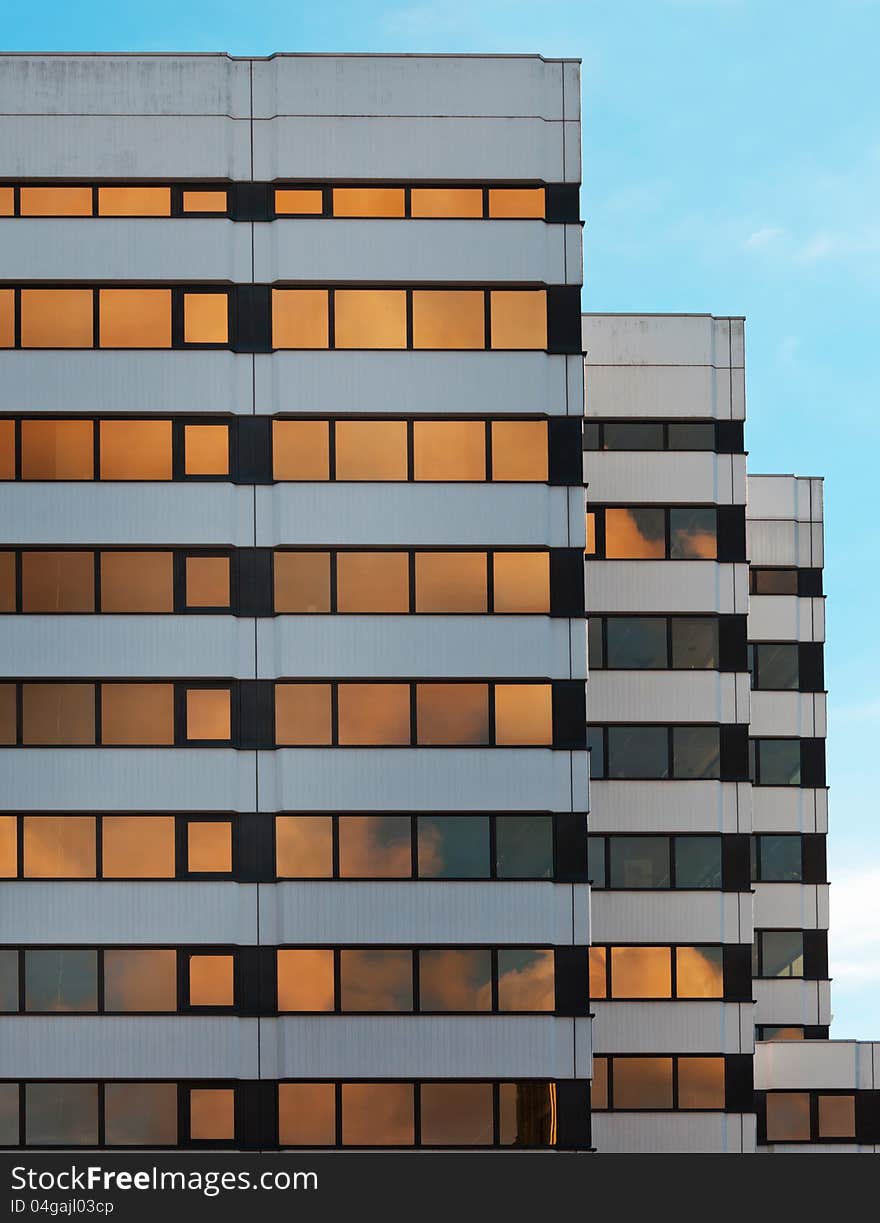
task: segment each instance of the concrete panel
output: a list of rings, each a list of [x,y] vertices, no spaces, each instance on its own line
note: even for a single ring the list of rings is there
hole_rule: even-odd
[[[754,691],[751,695],[751,718],[750,735],[755,736],[823,737],[827,734],[826,699],[825,693],[808,693],[773,691]]]
[[[256,487],[257,542],[260,546],[319,545],[392,545],[527,546],[578,546],[584,516],[572,508],[582,503],[582,490],[557,488],[545,485],[481,484],[455,485],[453,495],[446,483],[293,483]]]
[[[828,791],[794,787],[752,787],[752,813],[755,832],[826,833],[828,826]]]
[[[870,1042],[859,1042],[847,1040],[825,1040],[821,1041],[788,1041],[758,1042],[755,1047],[755,1090],[813,1089],[826,1090],[871,1089],[875,1085],[868,1074],[866,1081],[865,1070],[870,1066],[872,1046]]]
[[[754,921],[757,928],[779,928],[788,929],[827,930],[829,925],[829,884],[765,883],[754,883]]]
[[[481,944],[548,944],[563,946],[589,941],[589,888],[585,885],[566,885],[547,882],[447,882],[439,881],[373,882],[323,881],[287,882],[260,889],[260,939],[262,943],[321,944],[395,943],[414,944],[474,943]]]
[[[756,979],[753,983],[755,1002],[755,1023],[770,1025],[828,1025],[831,1019],[830,998],[830,981],[780,979]]]
[[[752,596],[749,606],[748,619],[748,635],[750,641],[788,641],[823,642],[825,638],[825,598],[799,598],[795,596],[775,596]]]
[[[128,280],[215,283],[251,282],[251,227],[220,218],[206,219],[155,218],[147,219],[97,219],[20,218],[0,225],[0,262],[6,280],[111,282]]]
[[[593,889],[591,893],[592,933],[593,942],[626,943],[685,943],[697,941],[712,942],[747,943],[752,941],[751,894],[711,892],[641,891],[632,890],[606,891]]]
[[[745,614],[748,606],[748,571],[745,565],[719,564],[713,561],[590,560],[587,566],[587,609],[592,613],[632,612],[661,613],[714,612],[720,614]]]
[[[702,832],[723,833],[750,832],[752,827],[751,786],[747,783],[707,781],[606,781],[595,779],[590,782],[594,805],[590,815],[590,832],[595,833],[640,832]],[[595,677],[588,684],[588,707],[592,718],[594,706],[590,697]]]
[[[205,1016],[139,1017],[17,1016],[3,1019],[4,1039],[0,1048],[0,1078],[68,1079],[73,1072],[78,1079],[99,1078],[258,1078],[260,1051],[257,1019]]]
[[[588,486],[588,499],[591,503],[628,505],[641,503],[676,504],[706,503],[725,505],[745,503],[745,455],[718,455],[706,452],[637,452],[585,451],[584,456],[585,482]]]
[[[573,660],[570,653],[569,621],[538,616],[402,616],[356,615],[316,616],[283,616],[257,622],[257,653],[261,677],[353,676],[494,677],[536,676],[556,678],[586,678],[586,654],[582,648]],[[251,633],[251,666],[253,657],[253,622],[247,622]],[[583,633],[575,639],[582,645]]]
[[[254,488],[223,483],[170,482],[166,483],[110,482],[80,483],[56,482],[0,483],[0,514],[6,539],[17,544],[96,545],[107,544],[136,545],[252,546],[254,542]]]
[[[221,179],[246,180],[250,178],[250,122],[212,115],[177,116],[173,115],[129,116],[32,114],[28,115],[0,115],[0,145],[4,150],[4,174],[11,178],[149,179],[168,180]]]
[[[509,1078],[585,1078],[590,1068],[590,1020],[545,1016],[482,1016],[466,1017],[319,1015],[260,1020],[260,1047],[262,1075],[268,1078]]]
[[[712,671],[607,671],[599,669],[591,671],[589,683],[589,716],[591,721],[612,723],[745,722],[749,720],[749,702],[748,675]]]
[[[0,883],[0,939],[4,944],[183,945],[190,943],[252,945],[258,942],[257,885],[210,881],[80,881],[66,882],[30,880]]]
[[[744,406],[737,398],[732,399],[731,371],[704,365],[609,365],[597,363],[588,345],[586,376],[586,413],[589,418],[647,418],[670,419],[698,417],[723,420],[744,418]]]
[[[2,795],[2,809],[16,811],[74,810],[79,811],[210,811],[255,811],[256,803],[254,754],[226,748],[71,748],[57,749],[23,748],[0,749],[0,772],[8,779]]]
[[[725,1003],[718,1001],[647,1002],[590,1000],[593,1013],[593,1046],[596,1054],[633,1053],[661,1053],[707,1054],[752,1052],[753,1042],[752,1003]]]
[[[580,234],[579,227],[545,223],[539,220],[342,219],[319,220],[311,219],[283,219],[254,226],[254,280],[258,282],[307,281],[398,281],[404,284],[452,281],[475,283],[490,282],[581,283],[580,264],[566,260],[566,232]],[[171,222],[187,232],[190,223]],[[237,226],[249,237],[249,226]],[[239,279],[251,279],[249,262],[248,273]]]
[[[223,351],[49,350],[41,352],[0,351],[0,412],[32,411],[77,415],[131,413],[250,414],[253,406],[252,355]]]
[[[518,811],[582,811],[587,809],[587,753],[522,748],[447,748],[367,749],[347,748],[287,749],[259,753],[260,810],[363,811],[470,811],[493,810]]]
[[[635,365],[662,366],[714,366],[725,369],[731,362],[731,322],[735,325],[742,321],[702,314],[587,314],[583,316],[583,335],[590,363],[618,366]],[[738,348],[734,364],[742,364]]]
[[[570,170],[565,163],[563,124],[532,117],[483,117],[332,115],[322,114],[314,116],[279,116],[268,120],[256,119],[253,125],[253,178],[260,180],[294,177],[302,179],[401,179],[494,181],[514,180],[562,181],[565,173],[572,182],[580,181],[580,167],[574,160]]]
[[[32,676],[183,677],[254,678],[254,622],[229,616],[87,615],[78,616],[22,615],[7,618],[0,639],[0,674]]]
[[[708,1153],[754,1153],[756,1149],[755,1124],[754,1114],[669,1112],[662,1113],[593,1112],[592,1117],[592,1144],[599,1153],[664,1154]]]
[[[782,566],[793,566],[809,568],[823,567],[822,525],[785,520],[752,519],[748,520],[747,528],[748,554],[753,565]]]
[[[290,351],[255,356],[255,407],[259,414],[296,413],[361,414],[365,413],[429,415],[448,412],[475,415],[564,414],[572,410],[566,406],[566,357],[539,352],[518,352],[338,351]]]
[[[792,520],[822,522],[822,479],[787,475],[759,475],[749,475],[748,486],[748,518],[759,520]]]

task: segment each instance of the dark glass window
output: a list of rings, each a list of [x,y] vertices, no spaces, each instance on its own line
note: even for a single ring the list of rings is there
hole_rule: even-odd
[[[588,654],[589,666],[594,669],[605,667],[603,644],[603,629],[601,617],[591,617],[588,621]]]
[[[595,888],[606,888],[606,876],[605,855],[606,841],[604,837],[588,837],[588,876],[590,881]]]
[[[25,1090],[26,1133],[25,1140],[27,1145],[46,1146],[95,1146],[98,1141],[98,1085],[94,1083],[48,1082],[27,1083]]]
[[[676,888],[695,888],[720,889],[722,885],[721,837],[689,836],[676,836],[674,840],[675,864],[675,878]]]
[[[670,888],[670,843],[667,837],[609,837],[610,870],[609,887],[616,888],[652,889]]]
[[[19,1009],[18,952],[13,950],[2,950],[0,954],[0,1012],[15,1012]]]
[[[802,844],[800,834],[764,834],[751,838],[754,851],[753,878],[758,881],[769,882],[799,882],[803,879],[802,862]]]
[[[488,818],[475,816],[468,817],[439,815],[435,816],[419,816],[417,820],[418,852],[418,876],[425,878],[488,878],[490,873]]]
[[[339,816],[339,873],[341,878],[406,878],[412,876],[411,822],[409,816]]]
[[[608,777],[618,779],[663,779],[669,777],[669,762],[668,735],[666,727],[635,726],[614,726],[608,728]]]
[[[646,669],[665,668],[667,664],[667,645],[666,620],[661,618],[623,617],[609,617],[607,621],[607,664],[608,668],[633,669]]]
[[[761,595],[797,595],[798,591],[797,569],[779,569],[768,568],[750,570],[751,582],[751,593]]]
[[[591,450],[596,452],[600,447],[600,428],[597,422],[585,422],[583,428],[583,451]]]
[[[804,974],[804,955],[803,930],[783,930],[779,931],[757,931],[753,948],[753,975],[765,978],[786,977],[802,978]]]
[[[423,1012],[475,1012],[490,1011],[492,1006],[492,956],[490,950],[472,950],[444,949],[440,950],[420,950],[419,955],[419,1009]]]
[[[717,556],[716,533],[716,512],[714,508],[674,508],[669,510],[670,516],[670,559],[713,559]]]
[[[713,618],[676,618],[671,619],[672,647],[672,667],[679,669],[713,669],[718,667],[718,621]]]
[[[351,1012],[406,1012],[413,1010],[413,957],[410,950],[352,949],[340,951],[340,1010]]]
[[[497,874],[499,878],[550,878],[553,874],[553,837],[552,816],[499,816],[496,821],[496,846]]]
[[[751,679],[752,688],[764,690],[797,690],[799,686],[799,646],[795,643],[758,643],[749,646]]]
[[[25,1006],[28,1011],[45,1012],[97,1012],[97,953],[93,950],[53,950],[30,950],[25,953]]]
[[[755,766],[752,779],[758,784],[771,786],[800,785],[800,739],[760,739],[751,741],[753,745]]]
[[[673,450],[696,451],[714,451],[716,443],[715,432],[715,426],[713,422],[670,422],[668,426],[668,449]]]
[[[717,727],[697,726],[678,726],[673,729],[673,774],[678,779],[707,779],[720,777],[720,735]]]
[[[108,1146],[175,1146],[178,1139],[177,1112],[177,1083],[132,1082],[128,1083],[107,1083],[104,1089],[105,1139]]]
[[[768,1092],[766,1099],[766,1121],[768,1142],[784,1141],[809,1141],[811,1135],[810,1118],[810,1097],[808,1092]]]
[[[499,1089],[499,1145],[526,1146],[548,1145],[555,1141],[557,1119],[556,1114],[556,1084],[523,1082],[525,1083],[501,1083]]]
[[[602,779],[606,776],[604,746],[604,734],[601,727],[587,727],[586,746],[590,753],[590,778],[595,779]]]
[[[645,451],[663,449],[663,426],[662,422],[640,421],[638,422],[607,422],[604,426],[604,450]]]

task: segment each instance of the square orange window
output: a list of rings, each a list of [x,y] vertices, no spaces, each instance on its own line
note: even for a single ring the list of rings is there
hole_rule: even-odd
[[[230,820],[193,820],[187,823],[187,870],[191,873],[210,873],[223,874],[231,872],[233,863],[232,850],[232,826]]]
[[[223,292],[184,293],[184,342],[188,344],[203,344],[222,345],[228,343],[229,335],[229,301],[228,294]]]
[[[189,961],[189,1006],[227,1007],[234,1005],[234,957],[230,954],[193,954]]]
[[[235,1092],[233,1088],[192,1088],[189,1093],[190,1115],[190,1139],[197,1141],[233,1141],[235,1137]]]
[[[185,562],[186,604],[187,608],[227,608],[230,603],[230,557],[187,556]]]
[[[186,693],[186,727],[187,739],[191,741],[228,741],[231,737],[231,691],[227,688],[196,689],[191,687]]]
[[[185,474],[189,476],[221,476],[229,474],[229,427],[225,424],[218,425],[188,425],[184,427]]]
[[[226,190],[214,189],[205,189],[201,190],[185,190],[183,194],[182,207],[184,213],[206,213],[219,214],[226,213],[228,209],[228,200]]]

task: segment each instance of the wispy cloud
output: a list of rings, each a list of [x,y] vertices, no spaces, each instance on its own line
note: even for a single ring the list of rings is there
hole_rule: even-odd
[[[786,232],[782,227],[768,225],[760,228],[751,233],[743,242],[744,248],[750,250],[764,249],[777,243],[786,236]]]

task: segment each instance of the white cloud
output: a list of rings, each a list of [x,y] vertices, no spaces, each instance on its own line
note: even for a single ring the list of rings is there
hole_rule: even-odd
[[[776,244],[787,234],[783,228],[768,225],[760,228],[750,234],[743,243],[744,248],[752,250],[763,249]]]

